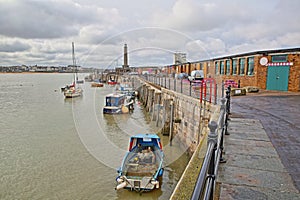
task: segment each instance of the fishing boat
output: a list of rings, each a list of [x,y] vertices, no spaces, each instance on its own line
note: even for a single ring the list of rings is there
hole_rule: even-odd
[[[123,188],[128,190],[140,192],[149,191],[156,189],[160,187],[160,177],[162,177],[164,171],[163,166],[164,155],[160,139],[156,134],[138,134],[130,137],[129,146],[129,150],[124,157],[121,166],[117,171],[118,175],[116,179],[117,185],[115,189],[118,190]]]
[[[118,93],[113,93],[105,96],[105,105],[103,109],[103,113],[106,114],[120,114],[127,113],[135,108],[133,107],[134,101],[124,94]]]
[[[75,69],[75,72],[73,76],[74,76],[73,83],[64,89],[64,94],[65,98],[73,98],[77,97],[82,96],[83,90],[79,87],[78,86],[77,82],[78,78],[77,73],[77,68],[75,58],[74,46],[74,42],[72,42],[72,55],[73,65],[73,69]]]

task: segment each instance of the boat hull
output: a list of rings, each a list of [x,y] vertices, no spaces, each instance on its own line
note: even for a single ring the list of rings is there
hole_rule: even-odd
[[[65,98],[74,98],[82,96],[82,90],[80,89],[75,89],[77,90],[71,89],[67,90],[65,90],[64,93]]]
[[[91,83],[91,87],[103,87],[105,85],[102,83]]]
[[[122,109],[119,107],[104,107],[103,109],[103,113],[106,114],[122,114]]]

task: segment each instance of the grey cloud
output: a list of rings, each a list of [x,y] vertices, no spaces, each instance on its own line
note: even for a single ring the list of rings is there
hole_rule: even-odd
[[[30,38],[60,38],[68,36],[68,37],[78,35],[80,27],[95,23],[101,23],[112,19],[108,16],[118,16],[115,9],[107,10],[86,5],[85,7],[78,4],[75,4],[70,1],[29,1],[15,1],[1,2],[0,11],[2,16],[0,19],[0,34],[11,37]]]
[[[19,41],[3,41],[1,42],[0,43],[0,52],[17,52],[26,51],[30,49],[31,47],[31,46],[25,43],[23,43]]]

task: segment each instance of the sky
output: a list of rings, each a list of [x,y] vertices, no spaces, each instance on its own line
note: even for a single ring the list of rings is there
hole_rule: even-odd
[[[83,67],[106,68],[114,68],[123,64],[123,52],[124,44],[128,45],[129,65],[134,67],[143,66],[163,66],[172,64],[174,60],[174,53],[186,53],[187,61],[191,62],[223,56],[254,51],[300,47],[300,0],[294,0],[160,0],[34,0],[0,0],[0,66],[29,65],[65,66],[72,64],[72,42],[74,42],[76,63]]]

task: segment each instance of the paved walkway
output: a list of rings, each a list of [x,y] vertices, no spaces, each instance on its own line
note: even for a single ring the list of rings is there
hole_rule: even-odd
[[[300,194],[294,185],[290,175],[283,165],[273,145],[259,120],[252,119],[232,118],[229,123],[228,132],[231,134],[225,136],[225,154],[224,158],[228,161],[226,163],[220,164],[218,173],[217,183],[220,184],[220,200],[271,200],[300,200]]]

